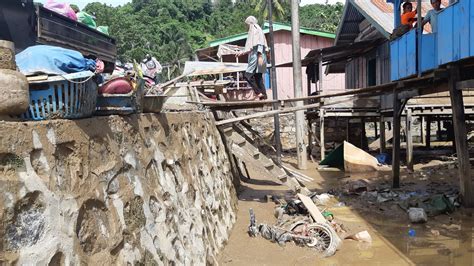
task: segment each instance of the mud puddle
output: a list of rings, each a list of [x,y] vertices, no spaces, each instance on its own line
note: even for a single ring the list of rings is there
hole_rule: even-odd
[[[335,196],[339,202],[344,202],[344,207],[330,208],[336,217],[348,225],[361,230],[368,230],[374,241],[369,245],[346,239],[342,246],[333,257],[322,258],[312,250],[289,244],[284,247],[260,238],[250,238],[247,234],[249,208],[253,208],[260,222],[274,222],[273,210],[276,204],[264,201],[266,195],[287,196],[291,193],[268,177],[257,174],[251,175],[252,179],[244,181],[240,192],[238,218],[227,245],[220,255],[219,260],[220,264],[233,265],[299,265],[303,264],[316,265],[468,265],[474,265],[473,227],[474,219],[467,211],[460,209],[449,215],[444,214],[429,218],[428,223],[415,225],[409,222],[406,212],[390,201],[383,204],[369,204],[358,196]],[[445,165],[440,167],[438,161],[431,164],[417,165],[415,173],[402,172],[402,187],[414,190],[427,189],[427,184],[434,183],[429,189],[458,187],[459,182],[457,178],[456,169]],[[334,189],[351,180],[366,179],[377,184],[391,185],[390,172],[356,174],[348,175],[343,172],[329,169],[318,171],[316,164],[311,164],[310,169],[300,172],[313,178],[313,182],[305,184],[312,191],[337,193]],[[287,166],[292,166],[292,160],[286,159]],[[409,236],[409,230],[416,232],[414,236]]]
[[[419,265],[474,265],[474,254],[473,235],[474,219],[473,212],[459,207],[451,214],[442,214],[427,218],[429,222],[422,224],[416,224],[410,223],[407,213],[394,202],[369,202],[360,195],[346,196],[342,195],[336,198],[344,203],[367,222],[385,239],[413,263]],[[407,191],[429,194],[446,194],[459,189],[459,180],[457,176],[457,170],[452,163],[445,163],[437,161],[433,161],[426,164],[415,165],[415,172],[401,171],[401,189],[396,192]],[[367,173],[347,175],[343,172],[320,172],[324,180],[325,187],[333,189],[353,180],[367,179],[373,186],[381,186],[390,187],[392,182],[391,172]]]

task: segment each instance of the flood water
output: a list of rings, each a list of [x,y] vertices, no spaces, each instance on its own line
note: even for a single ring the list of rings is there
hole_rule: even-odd
[[[409,222],[407,215],[396,204],[384,203],[372,205],[363,200],[356,199],[353,203],[350,198],[344,197],[351,209],[356,212],[393,246],[406,256],[409,260],[417,265],[474,265],[474,245],[473,240],[474,210],[459,208],[452,214],[444,214],[428,218],[428,222],[424,224],[413,224]],[[430,191],[429,184],[438,184],[443,187],[440,191],[452,189],[458,189],[457,169],[440,169],[436,167],[430,170],[430,166],[419,166],[414,173],[401,172],[402,189],[417,191]],[[392,184],[391,172],[358,173],[349,175],[339,171],[317,171],[322,178],[325,187],[334,187],[350,180],[364,179],[378,183]],[[415,233],[413,237],[408,234],[410,230]]]
[[[309,189],[320,193],[327,192],[334,193],[336,202],[344,202],[344,207],[328,206],[328,210],[345,225],[359,232],[367,229],[373,240],[370,245],[347,239],[333,257],[321,258],[313,250],[289,244],[283,247],[262,238],[250,238],[247,234],[249,207],[255,211],[258,222],[272,223],[276,221],[273,212],[276,204],[264,200],[266,195],[290,196],[294,195],[270,177],[263,177],[260,172],[249,169],[252,179],[243,182],[239,195],[239,207],[236,223],[228,243],[219,258],[219,263],[227,265],[474,265],[474,255],[473,234],[474,218],[467,210],[459,209],[449,215],[444,214],[429,218],[426,224],[411,224],[406,213],[395,202],[370,203],[358,196],[350,196],[338,195],[337,188],[352,180],[365,179],[378,185],[382,184],[390,187],[391,181],[390,172],[379,172],[348,175],[342,171],[329,169],[317,170],[316,164],[310,164],[310,169],[299,172],[313,178],[312,182],[305,184]],[[435,162],[433,167],[425,165],[418,166],[414,174],[403,172],[401,178],[402,190],[417,191],[425,190],[430,192],[438,190],[443,191],[458,188],[457,169],[438,169]],[[294,167],[294,161],[287,160],[285,165]],[[409,230],[414,231],[414,236],[409,236]]]

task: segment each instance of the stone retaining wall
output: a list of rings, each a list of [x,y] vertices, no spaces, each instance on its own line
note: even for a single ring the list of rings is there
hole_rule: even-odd
[[[216,255],[226,242],[236,218],[235,214],[237,201],[229,161],[212,116],[208,113],[189,112],[185,113],[133,115],[128,117],[110,116],[73,121],[67,120],[22,123],[14,122],[0,122],[0,220],[0,234],[1,238],[0,261],[8,263],[47,265],[69,264],[124,265],[138,263],[164,265],[172,264],[199,265],[214,263]]]

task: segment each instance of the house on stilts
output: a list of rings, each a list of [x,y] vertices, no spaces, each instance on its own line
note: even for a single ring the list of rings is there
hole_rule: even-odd
[[[366,149],[370,146],[386,153],[387,147],[391,148],[393,164],[392,170],[394,187],[399,187],[402,136],[406,158],[405,162],[408,169],[413,169],[414,152],[431,152],[430,148],[435,140],[452,141],[454,151],[449,152],[458,156],[461,191],[466,206],[474,207],[474,196],[472,192],[472,179],[469,158],[469,141],[474,111],[474,96],[469,89],[474,88],[474,0],[442,1],[443,10],[437,13],[438,22],[436,29],[428,24],[423,28],[414,28],[398,37],[392,36],[393,30],[399,26],[402,0],[347,0],[345,6],[342,19],[337,32],[334,46],[311,51],[303,60],[303,65],[315,71],[308,73],[308,80],[321,83],[316,93],[324,93],[324,82],[319,81],[324,74],[345,73],[345,89],[358,92],[341,103],[341,96],[321,102],[321,108],[308,111],[307,115],[313,132],[314,144],[319,142],[321,157],[325,157],[329,135],[329,122],[346,117],[346,139]],[[369,122],[375,130],[374,136],[381,139],[371,144],[362,142],[366,137],[365,132]],[[413,1],[413,6],[422,10],[421,17],[431,9],[430,1]],[[361,134],[354,140],[354,133],[357,126]],[[321,66],[327,66],[326,72],[321,71]]]

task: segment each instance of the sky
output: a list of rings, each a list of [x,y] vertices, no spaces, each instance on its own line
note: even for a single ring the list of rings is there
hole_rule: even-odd
[[[100,2],[110,4],[114,6],[122,5],[128,2],[131,2],[131,0],[71,0],[67,1],[63,0],[58,1],[61,2],[67,2],[71,4],[75,4],[78,5],[81,9],[85,7],[88,3],[93,2]],[[344,2],[340,0],[301,0],[301,5],[311,4],[318,3],[324,4],[326,1],[330,4],[333,4],[337,2]],[[33,0],[36,2],[44,3],[48,0]]]

